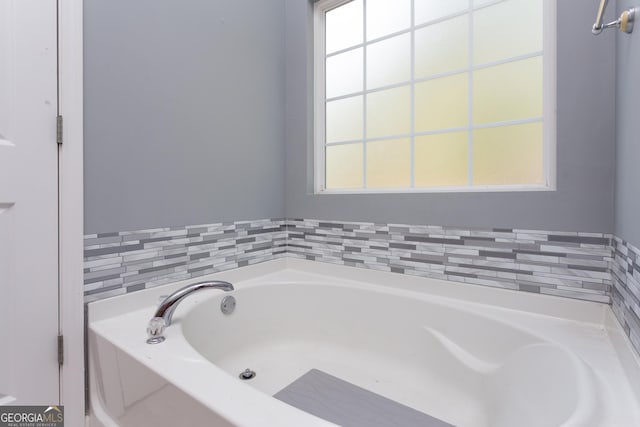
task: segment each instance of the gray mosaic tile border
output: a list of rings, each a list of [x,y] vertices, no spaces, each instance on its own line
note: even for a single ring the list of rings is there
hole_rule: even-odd
[[[415,225],[325,221],[302,219],[287,219],[287,256],[317,261],[447,280],[580,299],[610,304],[612,248],[610,235],[597,233],[558,232],[518,229],[476,229]]]
[[[287,256],[317,261],[447,280],[607,303],[611,302],[611,267],[613,256],[610,235],[597,233],[556,232],[516,229],[475,229],[433,226],[311,220],[307,219],[267,219],[261,220],[85,235],[85,302]]]
[[[612,267],[613,284],[612,289],[612,309],[630,340],[635,349],[640,353],[640,249],[617,237],[613,238],[614,260]]]
[[[285,256],[286,252],[286,223],[284,219],[266,219],[262,220],[166,228],[85,235],[84,244],[84,288],[85,302],[135,291],[151,287],[257,263]]]

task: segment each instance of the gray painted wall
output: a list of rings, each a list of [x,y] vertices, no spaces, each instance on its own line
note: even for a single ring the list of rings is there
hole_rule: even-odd
[[[616,80],[617,84],[616,115],[616,187],[615,210],[616,235],[630,242],[636,247],[640,247],[640,82],[640,24],[636,21],[636,28],[631,35],[619,33],[617,37],[617,61]],[[630,7],[638,7],[638,2],[629,0],[618,0],[618,12]]]
[[[286,154],[287,158],[286,185],[286,216],[290,218],[306,218],[487,227],[519,227],[552,230],[613,232],[613,222],[615,106],[615,35],[610,33],[594,38],[590,32],[597,6],[585,7],[584,0],[564,0],[558,2],[558,129],[557,156],[558,190],[554,192],[354,195],[314,195],[312,191],[312,61],[312,14],[310,0],[286,0]]]
[[[85,112],[85,233],[91,233],[284,216],[284,4],[282,0],[135,0],[90,0],[84,4]]]
[[[489,227],[519,227],[560,230],[613,232],[615,101],[615,34],[611,31],[596,38],[589,34],[595,11],[584,7],[583,0],[558,1],[558,191],[552,192],[356,195],[312,195],[312,17],[310,0],[190,0],[182,3],[163,0],[95,0],[85,3],[85,232],[91,233],[272,217],[308,218]],[[618,175],[618,217],[631,209],[620,209],[621,200],[637,203],[632,197],[621,197],[635,180],[626,177],[623,166]],[[622,231],[630,220],[619,219]],[[628,118],[625,126],[639,126]]]

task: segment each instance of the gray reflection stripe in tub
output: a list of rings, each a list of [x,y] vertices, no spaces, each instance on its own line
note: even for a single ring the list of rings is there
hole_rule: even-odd
[[[299,409],[344,427],[452,427],[452,425],[428,415],[359,387],[316,369],[312,369],[279,392],[274,395],[274,397]]]

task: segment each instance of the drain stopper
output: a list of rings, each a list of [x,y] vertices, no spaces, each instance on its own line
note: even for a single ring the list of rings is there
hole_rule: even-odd
[[[226,296],[222,299],[220,307],[223,314],[228,315],[229,315],[234,312],[236,305],[236,301],[234,297],[229,295],[230,296]]]
[[[253,379],[256,375],[256,373],[250,369],[248,368],[239,374],[239,378],[243,380],[248,380]]]

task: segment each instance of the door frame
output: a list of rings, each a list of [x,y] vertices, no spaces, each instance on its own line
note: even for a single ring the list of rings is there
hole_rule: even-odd
[[[60,370],[60,403],[65,406],[65,419],[67,427],[85,426],[85,355],[84,333],[85,327],[83,291],[83,251],[84,229],[83,220],[84,215],[83,198],[83,0],[57,0],[58,8],[58,52],[59,112],[63,117],[63,142],[59,150],[59,328],[64,337],[64,362]]]

